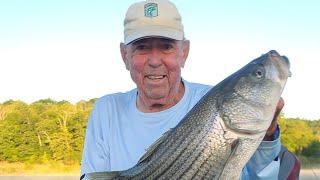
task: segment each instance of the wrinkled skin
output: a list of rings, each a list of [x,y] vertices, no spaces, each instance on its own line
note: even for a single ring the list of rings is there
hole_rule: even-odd
[[[184,91],[184,87],[181,78],[181,69],[184,65],[189,52],[189,41],[186,40],[180,41],[162,38],[144,38],[146,39],[141,39],[127,45],[122,43],[120,45],[122,57],[127,69],[130,73],[132,80],[136,83],[138,91],[137,102],[137,108],[143,112],[159,112],[174,106],[183,97]]]

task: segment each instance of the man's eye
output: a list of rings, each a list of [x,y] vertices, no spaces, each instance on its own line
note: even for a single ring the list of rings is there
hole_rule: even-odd
[[[138,50],[146,50],[147,48],[147,46],[145,45],[139,45],[135,48]]]
[[[161,50],[165,53],[169,53],[173,52],[174,48],[175,49],[173,44],[169,43],[166,43],[161,45]]]
[[[169,50],[173,48],[173,45],[171,44],[164,44],[163,47],[164,50]]]

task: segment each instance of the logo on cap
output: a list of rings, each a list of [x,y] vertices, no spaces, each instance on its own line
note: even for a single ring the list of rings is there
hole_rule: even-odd
[[[144,8],[144,12],[146,17],[154,17],[158,16],[158,7],[156,3],[148,3],[146,4],[145,4]]]

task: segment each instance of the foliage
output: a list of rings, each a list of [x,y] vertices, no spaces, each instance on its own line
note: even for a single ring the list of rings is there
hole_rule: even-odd
[[[310,145],[307,148],[303,149],[302,153],[304,156],[311,157],[316,157],[320,158],[320,141],[315,140],[313,141],[312,141]]]
[[[62,163],[68,165],[80,164],[81,157],[84,139],[85,129],[89,114],[92,109],[95,99],[88,101],[81,101],[73,105],[67,101],[57,101],[50,99],[42,99],[31,104],[27,104],[23,102],[10,100],[0,104],[0,162],[36,164],[42,163],[45,164],[56,162]],[[291,151],[302,157],[302,160],[308,162],[314,160],[319,160],[320,154],[320,120],[316,121],[311,121],[300,119],[285,118],[281,113],[279,122],[281,131],[281,142]]]
[[[280,120],[281,132],[281,139],[282,143],[284,143],[289,150],[297,154],[300,154],[304,148],[307,148],[315,138],[315,137],[312,131],[311,127],[309,127],[306,121],[299,119],[286,119],[284,122]]]
[[[61,162],[65,164],[80,164],[82,150],[84,138],[85,129],[88,116],[93,106],[94,100],[87,101],[81,101],[74,105],[66,101],[57,102],[50,99],[43,99],[29,105],[23,102],[10,100],[0,105],[0,161],[11,162],[40,163],[44,163],[51,161]]]

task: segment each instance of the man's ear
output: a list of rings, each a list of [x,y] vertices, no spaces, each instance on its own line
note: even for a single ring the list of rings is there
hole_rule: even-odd
[[[120,43],[120,50],[123,61],[125,64],[127,70],[129,70],[129,63],[127,57],[126,59],[127,55],[127,51],[126,46],[124,43]]]
[[[182,47],[183,49],[183,55],[182,59],[183,58],[181,63],[181,67],[184,67],[185,63],[189,53],[190,45],[190,41],[188,40],[184,40],[183,43]]]

